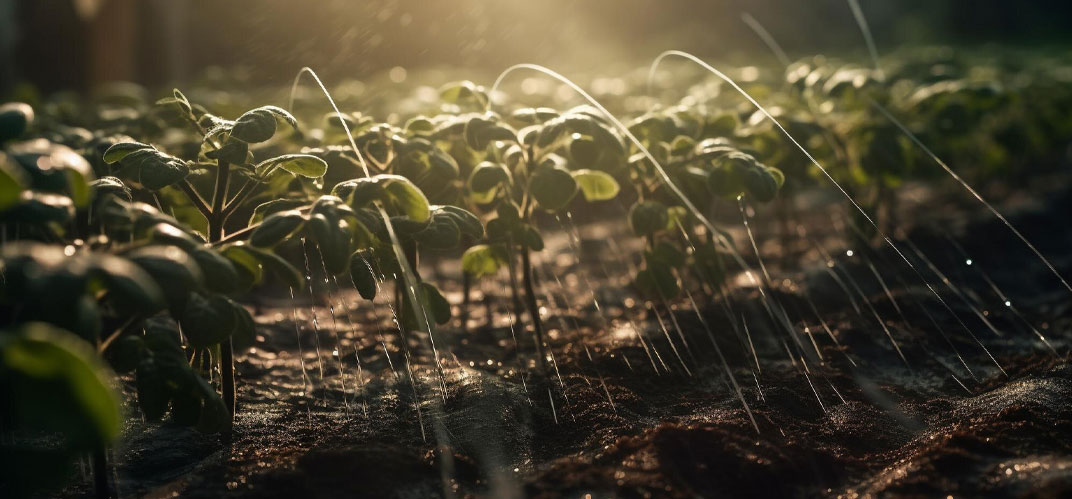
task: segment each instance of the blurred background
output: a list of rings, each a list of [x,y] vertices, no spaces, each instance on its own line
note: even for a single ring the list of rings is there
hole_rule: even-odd
[[[102,81],[129,80],[152,86],[178,84],[217,66],[244,66],[260,84],[286,84],[302,66],[311,66],[324,76],[357,78],[395,68],[447,67],[495,73],[516,62],[536,62],[567,72],[572,68],[596,68],[607,73],[644,64],[665,48],[686,49],[707,58],[737,62],[772,58],[739,16],[747,11],[765,25],[793,57],[819,52],[864,53],[863,41],[845,0],[300,0],[0,0],[0,96],[9,94],[21,84],[45,93],[58,90],[85,90]],[[860,0],[882,53],[906,43],[1033,45],[1058,44],[1071,38],[1072,2],[997,0]]]

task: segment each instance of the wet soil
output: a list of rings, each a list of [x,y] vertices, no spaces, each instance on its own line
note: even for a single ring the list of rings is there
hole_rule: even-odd
[[[537,268],[553,358],[546,375],[538,371],[527,317],[515,325],[506,278],[478,285],[465,329],[455,321],[435,332],[440,371],[426,336],[411,332],[403,343],[383,299],[372,305],[328,283],[315,298],[257,303],[260,341],[237,362],[240,409],[231,436],[205,435],[172,424],[129,421],[122,444],[113,452],[122,497],[424,497],[446,495],[489,497],[809,497],[847,496],[970,497],[1059,497],[1072,495],[1072,367],[1068,363],[1072,296],[1009,232],[978,206],[926,192],[901,219],[919,221],[907,236],[958,289],[952,292],[900,238],[898,243],[920,273],[908,269],[891,250],[865,244],[848,229],[832,230],[829,198],[801,198],[800,219],[834,264],[802,238],[786,254],[767,211],[760,208],[755,227],[774,227],[756,239],[774,282],[765,292],[742,275],[733,276],[728,310],[719,297],[693,286],[701,315],[686,303],[644,304],[627,287],[636,242],[610,223],[583,225],[576,244],[563,233],[551,238]],[[1072,275],[1072,235],[1065,217],[1072,212],[1072,190],[1065,178],[1039,193],[1005,196],[1001,207],[1064,275]],[[428,257],[423,273],[437,275],[453,304],[461,301],[456,268]],[[795,332],[789,334],[765,303],[784,311]],[[867,264],[873,263],[890,290],[888,295]],[[750,248],[746,234],[733,232],[740,248]],[[1006,308],[987,278],[1015,305]],[[965,254],[951,246],[944,234],[955,236]],[[719,355],[724,356],[733,378],[727,377]],[[736,382],[752,416],[735,393]],[[1052,352],[1031,329],[1048,338]],[[729,227],[735,212],[721,216]]]

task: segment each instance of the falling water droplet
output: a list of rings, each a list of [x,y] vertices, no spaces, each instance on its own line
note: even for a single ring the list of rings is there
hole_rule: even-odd
[[[854,255],[853,249],[852,251],[851,249],[846,251],[846,256],[851,257]]]
[[[1006,307],[1011,307],[1012,304],[1011,301],[1007,300],[1004,303]]]
[[[966,263],[966,265],[970,266],[974,263],[973,262],[971,259],[967,259],[965,263]]]

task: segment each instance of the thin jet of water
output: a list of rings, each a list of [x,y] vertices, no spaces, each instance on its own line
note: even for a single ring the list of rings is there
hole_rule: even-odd
[[[318,318],[315,309],[315,297],[313,293],[312,278],[309,261],[308,254],[305,249],[306,245],[306,241],[304,237],[300,239],[303,249],[303,254],[305,265],[305,275],[306,285],[309,290],[311,322],[313,327],[314,343],[316,351],[320,379],[322,383],[324,379],[324,371],[321,350],[319,335],[319,327]]]
[[[973,263],[973,261],[960,244],[955,241],[952,237],[946,234],[947,238],[960,254],[968,266],[974,268],[995,294],[1001,301],[1004,307],[1011,311],[1053,354],[1058,355],[1057,351],[1045,337],[1018,309],[1006,294],[1002,291],[981,266]]]
[[[877,75],[880,81],[884,80],[884,74],[880,66],[878,52],[870,29],[863,12],[857,0],[848,0],[849,6],[860,28],[866,44]]]
[[[748,12],[742,12],[741,17],[742,21],[757,34],[757,35],[776,57],[783,66],[788,66],[792,63],[786,53],[769,32]]]
[[[838,190],[849,202],[857,212],[861,214],[882,239],[915,274],[936,299],[951,312],[951,308],[932,285],[885,232],[881,230],[872,218],[833,177],[784,127],[773,115],[733,80],[709,64],[689,53],[677,50],[670,50],[662,53],[654,60],[649,71],[649,89],[659,64],[665,58],[671,56],[681,57],[694,63],[707,70],[727,83],[739,93],[776,126],[779,130]],[[660,166],[655,162],[656,168],[662,171]],[[1072,285],[1068,288],[1072,292]]]
[[[981,203],[1017,237],[1023,244],[1028,247],[1071,294],[1072,287],[1049,260],[1017,229],[990,203],[984,199],[981,195],[957,174],[900,121],[895,118],[889,111],[878,103],[872,100],[871,104],[897,127],[916,145],[929,157],[973,196],[977,200]]]

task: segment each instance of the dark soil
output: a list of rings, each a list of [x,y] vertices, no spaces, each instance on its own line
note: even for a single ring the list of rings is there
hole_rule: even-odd
[[[780,255],[776,231],[757,238],[775,282],[772,298],[784,307],[805,350],[772,322],[757,288],[736,277],[732,303],[738,333],[717,298],[703,292],[696,298],[758,424],[758,435],[732,389],[704,326],[686,303],[675,304],[674,316],[659,310],[669,330],[665,336],[653,314],[627,288],[627,265],[605,241],[633,241],[619,229],[596,224],[582,227],[583,244],[573,252],[565,237],[550,238],[538,276],[552,297],[543,299],[555,361],[547,381],[535,371],[531,333],[519,325],[511,334],[511,300],[503,281],[485,283],[476,291],[467,332],[454,323],[437,331],[435,340],[443,370],[437,373],[427,336],[409,335],[420,409],[418,416],[401,341],[384,303],[371,307],[352,292],[319,294],[311,310],[310,299],[259,304],[260,342],[238,362],[240,412],[229,440],[164,423],[148,424],[131,418],[123,444],[114,451],[122,497],[424,497],[442,495],[509,497],[780,497],[787,496],[1058,497],[1072,495],[1072,368],[1068,363],[1071,294],[1002,226],[975,204],[942,204],[925,195],[901,220],[920,220],[909,236],[948,278],[963,289],[964,299],[949,291],[908,249],[903,250],[949,306],[942,305],[893,252],[862,244],[849,230],[832,231],[827,198],[803,202],[801,219],[838,262],[833,272],[861,287],[852,302],[814,250],[802,239],[789,255]],[[1063,179],[1031,197],[1006,196],[1001,208],[1065,275],[1072,275],[1071,190]],[[1026,322],[1002,305],[983,279],[942,235],[950,232],[1015,306]],[[461,302],[456,269],[427,257],[424,272],[445,278],[452,303]],[[874,261],[900,308],[895,308],[865,263]],[[637,324],[656,353],[650,360],[629,324]],[[810,297],[840,344],[835,344],[810,309]],[[874,314],[882,318],[908,363],[900,358]],[[1048,337],[1057,355],[1037,340],[1027,323]],[[330,359],[337,333],[341,338],[341,364]],[[763,208],[755,227],[777,227]],[[998,332],[992,331],[965,303],[974,303]],[[761,371],[742,334],[744,317]],[[333,320],[325,304],[345,302]],[[739,248],[750,248],[743,232],[735,232]],[[315,311],[320,335],[313,334],[310,310]],[[303,332],[296,342],[294,312]],[[672,326],[679,323],[687,346]]]

